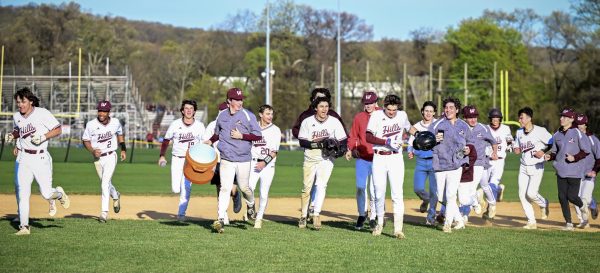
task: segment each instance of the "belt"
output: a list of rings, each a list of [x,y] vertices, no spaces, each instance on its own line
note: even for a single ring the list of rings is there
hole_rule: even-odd
[[[264,159],[252,158],[253,161],[262,162],[266,161]]]
[[[173,155],[173,157],[181,158],[185,158],[185,156],[181,156]]]
[[[398,151],[383,151],[379,150],[381,151],[375,151],[375,153],[381,155],[385,155],[398,154]]]
[[[100,154],[100,157],[103,157],[109,155],[113,153],[113,151],[111,151],[104,153]]]
[[[44,153],[44,150],[35,150],[23,149],[23,151],[29,154],[40,154]]]
[[[424,158],[419,158],[425,160],[430,160],[434,158],[432,157],[428,157]]]

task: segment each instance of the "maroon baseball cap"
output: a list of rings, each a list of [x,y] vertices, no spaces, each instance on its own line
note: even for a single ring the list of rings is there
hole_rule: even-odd
[[[588,117],[584,114],[577,114],[577,116],[575,120],[575,124],[580,125],[587,125],[588,123]]]
[[[574,119],[576,118],[576,114],[574,110],[571,108],[564,108],[561,113],[561,116],[568,117]]]
[[[222,102],[222,103],[218,105],[219,112],[220,111],[227,109],[228,105],[226,102]]]
[[[112,106],[110,102],[106,100],[102,100],[104,101],[99,101],[97,105],[97,110],[100,111],[106,112],[110,112]]]
[[[378,97],[376,93],[372,91],[365,91],[362,97],[362,103],[365,104],[372,104],[377,102],[378,98]]]
[[[228,90],[227,95],[227,99],[243,100],[244,98],[242,90],[239,88],[235,87]]]
[[[479,114],[475,106],[467,105],[462,109],[462,113],[464,118],[474,118],[478,117]]]

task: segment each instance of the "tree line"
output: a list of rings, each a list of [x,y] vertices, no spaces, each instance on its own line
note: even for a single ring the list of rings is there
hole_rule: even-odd
[[[600,100],[600,55],[598,49],[600,17],[600,5],[598,0],[574,0],[570,11],[556,11],[546,16],[538,15],[532,10],[517,9],[510,12],[486,10],[479,18],[466,18],[453,27],[443,30],[422,28],[411,31],[409,40],[384,39],[373,42],[373,27],[357,15],[343,12],[341,16],[341,37],[337,37],[336,23],[337,13],[329,10],[319,10],[287,0],[273,2],[270,9],[271,43],[271,58],[275,72],[273,80],[273,105],[277,111],[277,123],[283,128],[290,128],[297,115],[307,107],[311,89],[321,85],[334,91],[337,38],[342,38],[342,82],[403,82],[404,66],[408,75],[428,75],[436,80],[439,69],[444,76],[442,96],[452,94],[462,99],[464,65],[468,64],[469,104],[475,104],[484,115],[492,105],[494,64],[500,70],[508,70],[510,76],[511,112],[509,118],[516,121],[516,109],[527,104],[537,111],[534,119],[553,130],[557,128],[560,108],[569,106],[590,116],[592,129],[600,128],[600,106],[592,102]],[[158,23],[129,20],[121,17],[92,15],[75,2],[58,5],[47,4],[20,6],[0,6],[0,44],[5,46],[5,74],[13,67],[27,67],[32,56],[40,66],[59,67],[77,60],[77,48],[83,48],[85,62],[91,69],[85,73],[100,74],[108,56],[112,67],[128,67],[144,100],[149,103],[163,103],[176,108],[182,97],[196,99],[200,105],[207,105],[210,118],[215,117],[217,104],[225,98],[226,83],[233,82],[249,94],[244,106],[256,110],[264,101],[265,41],[266,9],[260,15],[247,10],[238,12],[224,19],[222,23],[209,29],[175,27]],[[348,121],[362,107],[357,100],[344,99],[341,115]],[[407,112],[415,119],[419,116],[418,107],[411,97],[407,97]],[[430,66],[434,67],[435,74],[430,76]]]

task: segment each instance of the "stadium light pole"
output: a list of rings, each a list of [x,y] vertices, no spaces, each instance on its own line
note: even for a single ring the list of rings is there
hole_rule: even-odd
[[[270,68],[270,4],[268,0],[267,0],[266,5],[266,40],[266,69],[265,74],[270,76],[265,77],[266,81],[265,82],[265,103],[269,105],[271,105],[270,97],[270,77],[271,73]]]
[[[341,41],[341,35],[340,28],[341,22],[340,15],[341,17],[340,8],[340,0],[338,0],[337,3],[338,14],[337,17],[337,88],[336,93],[337,103],[336,108],[337,112],[341,117],[341,105],[342,103],[341,98],[342,100],[341,91],[341,51],[340,47]]]

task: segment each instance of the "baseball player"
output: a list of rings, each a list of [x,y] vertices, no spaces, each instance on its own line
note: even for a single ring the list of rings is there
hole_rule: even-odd
[[[61,125],[51,113],[44,108],[39,107],[39,99],[33,94],[29,88],[25,87],[18,90],[14,95],[15,100],[19,111],[13,115],[14,125],[14,129],[18,134],[9,133],[8,140],[18,137],[19,145],[22,151],[18,153],[18,170],[17,174],[18,184],[18,202],[20,223],[19,230],[16,235],[30,235],[29,218],[29,210],[31,191],[31,184],[34,178],[37,182],[43,198],[47,200],[57,199],[65,209],[70,207],[70,201],[68,196],[60,186],[52,188],[52,159],[47,149],[48,145],[47,140],[61,135]]]
[[[183,100],[181,106],[180,111],[183,117],[172,122],[166,132],[161,146],[160,155],[158,162],[159,166],[165,166],[167,162],[165,154],[171,140],[173,141],[173,145],[171,161],[171,188],[173,193],[180,193],[177,218],[180,221],[185,221],[185,217],[191,193],[191,182],[184,177],[183,169],[185,161],[185,157],[188,149],[195,144],[200,142],[205,130],[204,124],[200,121],[194,119],[197,108],[197,103],[192,100]]]
[[[281,129],[272,123],[274,112],[273,108],[269,105],[263,105],[259,107],[259,124],[262,136],[261,140],[253,141],[251,150],[252,156],[252,161],[249,180],[250,187],[254,193],[258,181],[260,178],[260,200],[254,228],[262,228],[262,221],[268,200],[268,195],[275,171],[275,163],[281,140]]]
[[[428,130],[434,134],[438,143],[433,149],[433,168],[435,172],[437,187],[437,192],[438,198],[445,195],[446,201],[446,206],[444,214],[445,222],[442,230],[447,233],[451,232],[452,222],[457,221],[455,229],[463,229],[465,226],[464,220],[460,215],[457,200],[457,194],[462,172],[462,164],[468,164],[468,157],[464,156],[469,154],[470,150],[467,146],[467,141],[470,137],[471,131],[468,124],[456,116],[461,108],[460,100],[456,98],[450,97],[443,100],[444,112],[444,116],[429,126]]]
[[[329,140],[334,139],[340,142],[340,146],[345,152],[347,149],[347,136],[342,124],[338,119],[332,118],[328,115],[330,105],[330,101],[325,97],[319,97],[314,100],[313,104],[316,114],[302,121],[298,137],[300,144],[304,149],[303,178],[303,187],[301,197],[301,214],[299,222],[299,228],[305,228],[306,224],[309,202],[309,196],[313,186],[313,181],[316,188],[313,221],[314,228],[318,231],[321,227],[320,214],[325,197],[327,184],[334,165],[334,158],[330,156],[324,156],[322,150],[334,141]]]
[[[482,208],[479,202],[476,194],[477,186],[480,184],[486,195],[491,208],[495,213],[495,197],[493,196],[487,179],[481,179],[489,167],[489,160],[485,153],[487,144],[492,146],[491,154],[490,158],[493,160],[497,159],[497,145],[495,140],[487,127],[478,122],[478,111],[476,106],[468,105],[463,108],[462,114],[471,131],[470,136],[472,137],[466,141],[474,146],[477,156],[473,166],[469,166],[473,169],[473,181],[460,183],[458,191],[459,200],[461,204],[460,210],[465,222],[468,222],[468,215],[472,206],[476,214],[482,214]]]
[[[497,153],[498,159],[489,161],[490,166],[487,170],[487,172],[482,179],[484,179],[488,182],[491,189],[491,197],[486,195],[490,193],[485,193],[487,201],[490,202],[492,196],[494,197],[496,202],[498,202],[502,200],[505,188],[505,184],[501,184],[501,179],[503,174],[508,148],[512,146],[513,137],[512,137],[510,128],[507,125],[501,124],[503,117],[502,113],[499,109],[493,108],[488,112],[489,124],[487,127],[496,141],[497,147]],[[487,210],[484,214],[485,217],[490,218],[494,218],[495,214],[495,207],[488,206]],[[491,156],[492,149],[490,145],[486,151],[486,155]],[[479,189],[478,196],[484,197],[483,189]]]
[[[421,109],[422,120],[414,124],[411,129],[411,135],[408,142],[408,146],[407,150],[409,159],[416,158],[416,164],[414,172],[413,183],[414,191],[422,201],[419,209],[420,213],[427,212],[426,225],[431,225],[435,224],[436,208],[438,200],[437,191],[437,186],[435,178],[435,173],[432,166],[433,151],[423,151],[414,149],[412,145],[415,138],[414,135],[417,132],[427,131],[429,126],[435,121],[434,116],[437,110],[436,104],[431,101],[426,101],[423,105]],[[429,193],[425,189],[425,184],[428,178],[429,180]],[[429,210],[427,209],[429,205]]]
[[[316,112],[313,107],[313,103],[316,98],[321,97],[325,97],[329,100],[331,100],[331,95],[329,89],[325,88],[316,88],[312,90],[310,100],[310,104],[306,110],[300,114],[292,128],[292,133],[294,137],[298,139],[301,124],[303,120],[309,117],[314,116]],[[314,200],[316,189],[314,186],[310,196],[310,203],[309,216],[308,221],[312,220],[312,217],[314,209]],[[329,109],[327,114],[338,119],[344,128],[345,130],[345,125],[340,115],[333,110],[334,109]]]
[[[566,222],[566,226],[563,230],[570,231],[574,230],[571,217],[569,202],[580,208],[583,223],[587,222],[589,213],[588,204],[584,203],[579,196],[581,179],[584,178],[584,172],[586,168],[584,159],[591,153],[591,146],[589,138],[578,129],[572,126],[577,114],[571,108],[565,108],[561,113],[559,130],[553,136],[553,143],[549,154],[545,155],[546,162],[552,160],[556,171],[559,201],[561,206],[562,212]]]
[[[591,147],[591,153],[583,159],[584,161],[584,176],[581,181],[579,195],[583,203],[588,205],[589,209],[593,211],[595,209],[597,212],[597,206],[593,206],[593,199],[592,194],[594,189],[595,179],[597,174],[600,169],[600,141],[594,134],[587,130],[588,119],[586,115],[582,114],[578,114],[576,118],[575,122],[579,130],[589,138]],[[582,212],[580,208],[576,207],[576,214],[580,221],[580,222],[576,227],[584,229],[589,227],[589,220],[585,221],[582,216]],[[593,219],[594,212],[592,212],[591,214]]]
[[[240,188],[247,204],[247,219],[255,219],[256,215],[254,198],[252,190],[249,186],[249,182],[250,168],[252,156],[251,151],[252,141],[259,141],[262,137],[261,130],[253,113],[243,108],[243,100],[244,98],[242,90],[238,88],[230,88],[227,93],[228,109],[218,113],[214,134],[209,140],[205,141],[206,144],[211,145],[218,140],[218,148],[221,160],[220,165],[220,174],[221,188],[218,203],[218,220],[215,221],[212,226],[215,231],[219,233],[224,232],[224,222],[230,199],[230,193],[233,186],[234,179],[237,179]]]
[[[82,138],[83,143],[86,149],[91,153],[95,160],[94,163],[97,173],[101,181],[101,213],[99,218],[99,222],[104,223],[108,220],[109,200],[111,196],[113,200],[113,209],[115,213],[119,212],[121,207],[120,203],[120,194],[116,189],[112,183],[112,177],[116,168],[117,160],[116,150],[118,145],[121,148],[120,155],[121,162],[126,159],[126,147],[121,123],[118,119],[110,117],[111,103],[105,100],[97,103],[97,118],[89,121],[86,125]]]
[[[377,104],[378,97],[376,93],[372,91],[368,91],[363,93],[362,102],[365,110],[355,115],[350,132],[348,140],[348,150],[345,156],[348,161],[353,157],[357,158],[355,164],[356,174],[356,197],[358,212],[359,214],[355,228],[361,230],[367,217],[367,210],[366,203],[368,202],[372,212],[370,216],[370,222],[371,228],[375,228],[376,224],[375,216],[374,197],[372,177],[373,144],[366,142],[366,130],[368,122],[373,112],[380,109]],[[367,194],[367,185],[369,185],[369,194]]]
[[[552,143],[552,136],[545,128],[532,124],[533,110],[527,106],[518,111],[519,121],[521,128],[517,130],[515,140],[513,147],[515,154],[521,154],[520,167],[518,178],[519,198],[523,207],[526,218],[527,216],[528,223],[523,227],[526,229],[536,229],[537,227],[533,207],[530,202],[535,202],[541,208],[541,219],[547,219],[549,212],[549,201],[538,193],[544,171],[544,153]]]
[[[220,170],[220,153],[217,147],[219,142],[217,141],[211,144],[215,150],[217,154],[218,160],[213,177],[211,180],[211,185],[215,185],[217,194],[217,201],[220,192],[221,186],[219,168]],[[234,213],[240,212],[242,203],[241,200],[241,196],[237,188],[237,181],[234,180],[234,186],[232,186],[231,194],[230,195],[233,201],[233,209]],[[204,133],[202,137],[202,141],[205,142],[210,139],[213,135],[216,124],[216,119],[208,124]],[[228,108],[227,102],[224,102],[218,105],[218,111],[220,112]],[[225,226],[230,224],[229,219],[227,213],[225,215],[224,222]]]
[[[392,94],[385,97],[383,110],[375,111],[368,123],[366,136],[367,142],[372,143],[374,152],[373,163],[373,179],[375,195],[375,204],[378,224],[372,232],[375,237],[381,235],[383,227],[383,221],[385,212],[384,205],[388,178],[389,178],[394,217],[394,236],[399,239],[404,239],[403,227],[404,205],[403,197],[404,163],[402,153],[403,136],[405,132],[409,130],[411,126],[406,113],[399,109],[402,100],[397,96]]]

